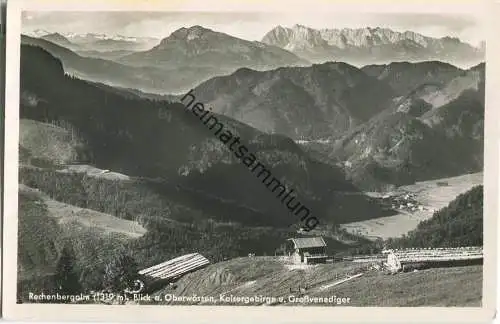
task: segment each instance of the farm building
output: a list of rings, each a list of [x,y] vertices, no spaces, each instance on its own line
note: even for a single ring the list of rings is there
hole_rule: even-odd
[[[386,267],[392,272],[405,271],[421,268],[455,266],[482,263],[483,257],[483,252],[482,247],[461,247],[459,248],[440,248],[430,249],[420,248],[397,250],[386,250],[382,252],[387,255]]]
[[[142,279],[149,288],[174,281],[178,279],[182,276],[188,273],[202,268],[210,264],[210,261],[203,256],[197,253],[193,253],[178,257],[142,270],[138,272]]]
[[[306,264],[321,263],[325,263],[327,258],[326,249],[326,243],[322,237],[310,237],[306,238],[291,238],[287,240],[286,250],[285,252],[291,259],[295,263],[299,264],[301,263]]]

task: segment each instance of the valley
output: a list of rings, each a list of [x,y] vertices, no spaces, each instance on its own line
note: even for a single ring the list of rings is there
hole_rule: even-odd
[[[111,267],[126,259],[131,269],[150,267],[186,254],[201,253],[211,264],[151,293],[155,295],[200,295],[218,298],[220,294],[277,296],[350,297],[349,306],[481,306],[482,265],[427,269],[393,276],[366,269],[354,280],[337,284],[342,278],[358,273],[360,265],[347,259],[359,255],[378,255],[384,248],[462,246],[482,243],[482,207],[485,63],[481,63],[481,50],[453,38],[433,38],[414,33],[402,33],[380,28],[315,30],[301,25],[274,28],[260,41],[250,41],[197,25],[174,30],[163,38],[108,37],[100,34],[75,35],[52,33],[22,37],[20,84],[18,298],[22,303],[28,290],[56,291],[62,265],[70,268],[81,291],[102,291]],[[319,226],[307,234],[299,221],[209,130],[178,101],[190,88],[198,100],[271,171],[319,219]],[[317,235],[325,242],[324,264],[291,264],[282,258],[289,237],[315,241]],[[460,67],[447,62],[477,61],[474,66]],[[357,61],[366,61],[372,50],[378,53],[373,61],[360,66]],[[438,55],[436,48],[454,55]]]
[[[413,211],[403,210],[399,210],[397,214],[393,216],[376,218],[360,222],[342,224],[341,227],[353,234],[360,235],[370,239],[398,237],[416,228],[419,223],[432,217],[434,212],[446,206],[459,195],[468,191],[473,187],[483,183],[483,173],[476,173],[457,177],[440,179],[418,182],[413,185],[409,185],[396,188],[394,191],[385,193],[371,193],[379,198],[387,196],[414,194],[416,200],[423,210],[417,209]]]

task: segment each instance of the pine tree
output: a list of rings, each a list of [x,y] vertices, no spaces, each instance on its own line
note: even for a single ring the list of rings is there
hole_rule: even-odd
[[[130,256],[124,253],[120,253],[111,260],[105,267],[105,271],[103,281],[103,288],[108,291],[112,292],[121,293],[128,288],[133,287],[133,281],[137,278],[138,266],[137,262]]]
[[[62,251],[56,266],[56,272],[54,278],[56,286],[60,293],[72,295],[81,293],[82,289],[77,275],[74,268],[76,261],[71,249],[65,246]]]

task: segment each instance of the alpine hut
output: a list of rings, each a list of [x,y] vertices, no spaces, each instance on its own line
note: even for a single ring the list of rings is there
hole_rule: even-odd
[[[306,238],[292,238],[288,239],[286,251],[287,255],[292,258],[293,263],[300,264],[326,263],[327,256],[326,251],[326,243],[322,237],[308,237]]]

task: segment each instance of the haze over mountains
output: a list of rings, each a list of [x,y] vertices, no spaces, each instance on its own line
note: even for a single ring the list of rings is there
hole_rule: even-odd
[[[373,63],[385,63],[402,60],[407,61],[439,60],[459,64],[476,64],[484,60],[484,48],[477,48],[452,37],[432,38],[411,31],[397,32],[387,28],[371,28],[315,29],[296,24],[290,28],[278,26],[267,33],[262,39],[264,43],[281,47],[313,62],[320,63],[327,61],[344,61],[352,64],[361,65]]]

